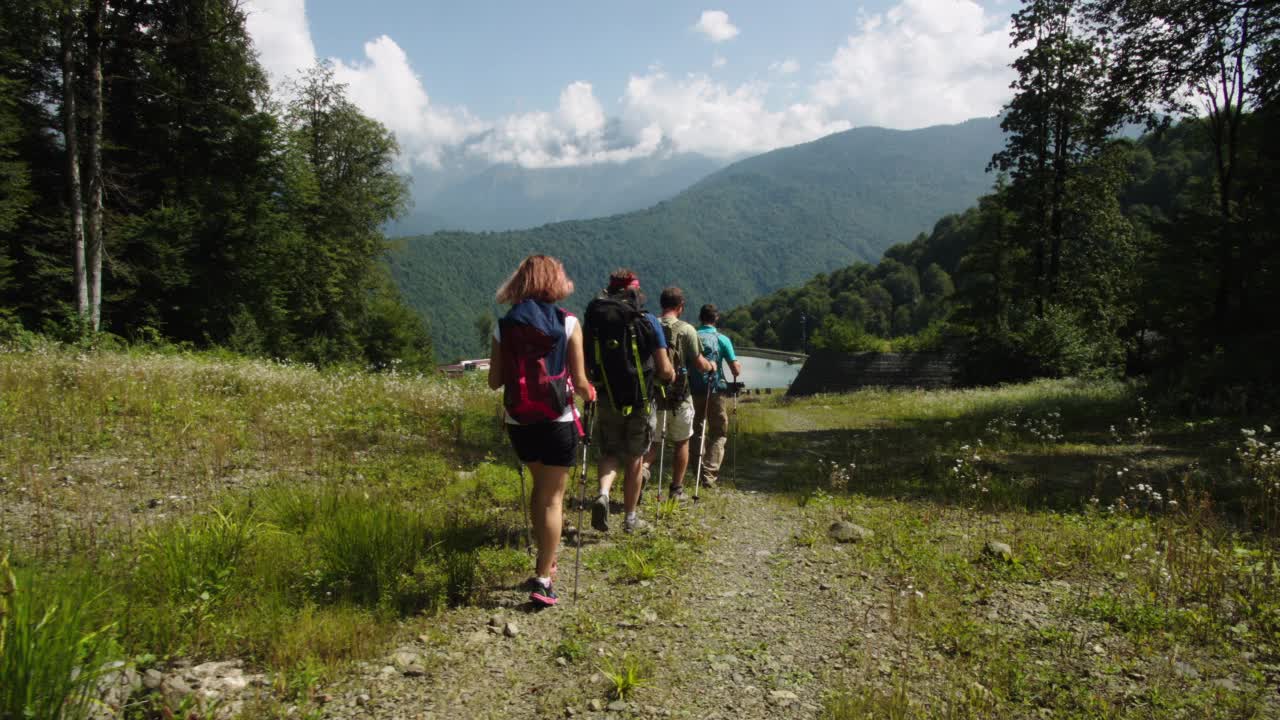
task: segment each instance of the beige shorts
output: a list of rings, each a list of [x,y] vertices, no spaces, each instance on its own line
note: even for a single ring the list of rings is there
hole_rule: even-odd
[[[656,415],[652,412],[635,411],[628,415],[624,415],[606,402],[602,402],[599,406],[595,439],[602,455],[623,459],[641,456],[648,452],[651,440],[656,434],[653,423]]]
[[[695,411],[691,395],[672,410],[667,411],[657,410],[656,426],[660,438],[665,427],[666,441],[677,443],[687,440],[693,436]]]

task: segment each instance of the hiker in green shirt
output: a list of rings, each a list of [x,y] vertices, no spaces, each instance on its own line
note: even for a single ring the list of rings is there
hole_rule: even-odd
[[[660,298],[661,312],[660,322],[667,341],[668,352],[676,373],[675,379],[665,390],[665,397],[660,397],[657,403],[658,416],[656,425],[673,447],[671,499],[684,500],[684,479],[689,461],[689,444],[694,432],[695,409],[688,378],[710,372],[716,367],[703,356],[695,327],[680,319],[685,309],[685,300],[682,290],[677,287],[668,287],[662,291]],[[657,448],[651,448],[645,459],[646,469],[655,461]]]

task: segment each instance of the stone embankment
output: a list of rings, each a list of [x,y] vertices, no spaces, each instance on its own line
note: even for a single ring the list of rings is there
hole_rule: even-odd
[[[790,389],[789,395],[800,396],[824,393],[840,393],[871,387],[938,389],[955,386],[959,377],[955,356],[947,353],[844,353],[820,351],[810,355]]]

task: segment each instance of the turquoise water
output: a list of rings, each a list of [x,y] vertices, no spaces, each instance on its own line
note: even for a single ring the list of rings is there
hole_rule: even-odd
[[[747,384],[748,389],[763,388],[787,388],[792,383],[799,372],[803,363],[788,363],[781,360],[751,357],[739,355],[739,359],[743,366],[743,374],[740,379]]]

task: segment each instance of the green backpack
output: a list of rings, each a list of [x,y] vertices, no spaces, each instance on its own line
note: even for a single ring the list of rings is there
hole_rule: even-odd
[[[689,380],[686,364],[686,360],[681,354],[674,331],[678,327],[679,319],[669,323],[661,322],[667,345],[667,351],[675,372],[675,378],[671,383],[660,386],[658,391],[664,409],[671,410],[685,401],[690,395]]]

